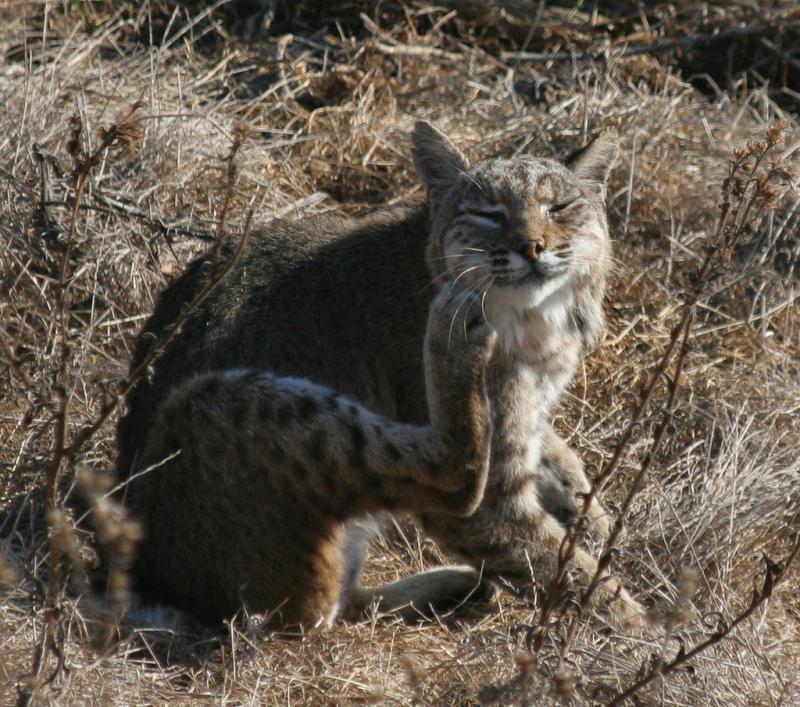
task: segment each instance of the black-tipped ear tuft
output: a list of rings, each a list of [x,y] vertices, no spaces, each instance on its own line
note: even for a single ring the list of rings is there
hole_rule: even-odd
[[[442,133],[432,125],[425,121],[417,122],[411,135],[412,151],[418,175],[431,193],[451,186],[458,175],[469,168],[468,162],[462,152]]]
[[[598,183],[603,187],[617,159],[619,148],[619,140],[617,131],[613,128],[608,128],[596,135],[590,143],[568,157],[565,163],[577,178]]]

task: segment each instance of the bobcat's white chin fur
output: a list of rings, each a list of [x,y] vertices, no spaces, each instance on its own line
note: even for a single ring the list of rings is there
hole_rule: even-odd
[[[564,274],[553,278],[545,282],[529,286],[493,286],[487,293],[484,304],[484,310],[487,321],[496,330],[500,344],[506,352],[527,349],[533,340],[543,341],[554,333],[564,333],[566,329],[568,312],[574,301],[573,283],[570,274]]]

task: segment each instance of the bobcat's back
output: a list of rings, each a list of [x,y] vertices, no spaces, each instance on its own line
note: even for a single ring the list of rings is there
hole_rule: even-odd
[[[279,375],[300,377],[328,386],[398,420],[422,422],[426,418],[421,346],[428,304],[435,293],[424,265],[428,212],[420,205],[386,211],[373,218],[356,221],[321,217],[295,222],[277,221],[251,233],[239,261],[169,343],[150,376],[141,380],[128,397],[128,412],[118,426],[118,473],[128,476],[159,406],[175,386],[198,373],[237,368],[265,369]],[[130,370],[137,367],[164,332],[215,274],[209,255],[203,255],[161,294],[155,311],[145,325],[136,346]],[[220,262],[232,255],[230,247],[222,252]]]

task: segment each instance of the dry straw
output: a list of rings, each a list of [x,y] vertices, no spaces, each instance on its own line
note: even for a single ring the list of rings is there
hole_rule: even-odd
[[[792,3],[767,2],[757,17],[744,3],[653,3],[628,12],[626,3],[536,3],[531,17],[513,3],[441,5],[352,3],[321,30],[325,7],[297,15],[290,35],[273,16],[274,36],[243,42],[259,22],[236,24],[235,4],[100,3],[17,3],[0,11],[5,62],[0,69],[0,376],[0,702],[76,704],[235,702],[273,704],[568,704],[656,700],[662,704],[795,704],[800,698],[795,657],[800,639],[800,596],[793,566],[800,520],[800,334],[797,311],[800,198],[792,186],[800,133],[786,107],[793,96],[799,18]],[[418,117],[436,121],[472,155],[566,154],[596,129],[615,125],[623,137],[623,155],[610,183],[609,204],[617,264],[607,305],[610,335],[590,356],[555,421],[594,472],[595,489],[619,515],[602,557],[653,608],[654,636],[619,636],[586,610],[588,595],[571,595],[568,575],[535,605],[504,596],[488,616],[411,627],[378,620],[295,636],[265,634],[254,617],[231,624],[226,638],[132,630],[117,622],[127,591],[126,569],[141,529],[108,496],[114,450],[113,425],[124,394],[154,361],[127,372],[131,343],[162,286],[212,241],[220,279],[254,227],[274,215],[297,217],[326,210],[352,212],[403,199],[420,190],[409,159],[408,129]],[[447,559],[409,524],[401,521],[372,553],[365,580],[377,584]],[[99,549],[111,561],[110,602],[86,584]],[[73,518],[76,473],[99,531],[89,539]],[[736,64],[731,41],[748,42],[750,64]],[[591,542],[578,524],[562,550]],[[724,72],[688,80],[708,68],[716,56]]]

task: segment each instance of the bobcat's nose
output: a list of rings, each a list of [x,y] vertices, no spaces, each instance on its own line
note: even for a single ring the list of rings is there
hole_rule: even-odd
[[[545,249],[543,241],[537,239],[528,243],[522,247],[521,252],[522,256],[532,263],[538,262],[540,256]]]

